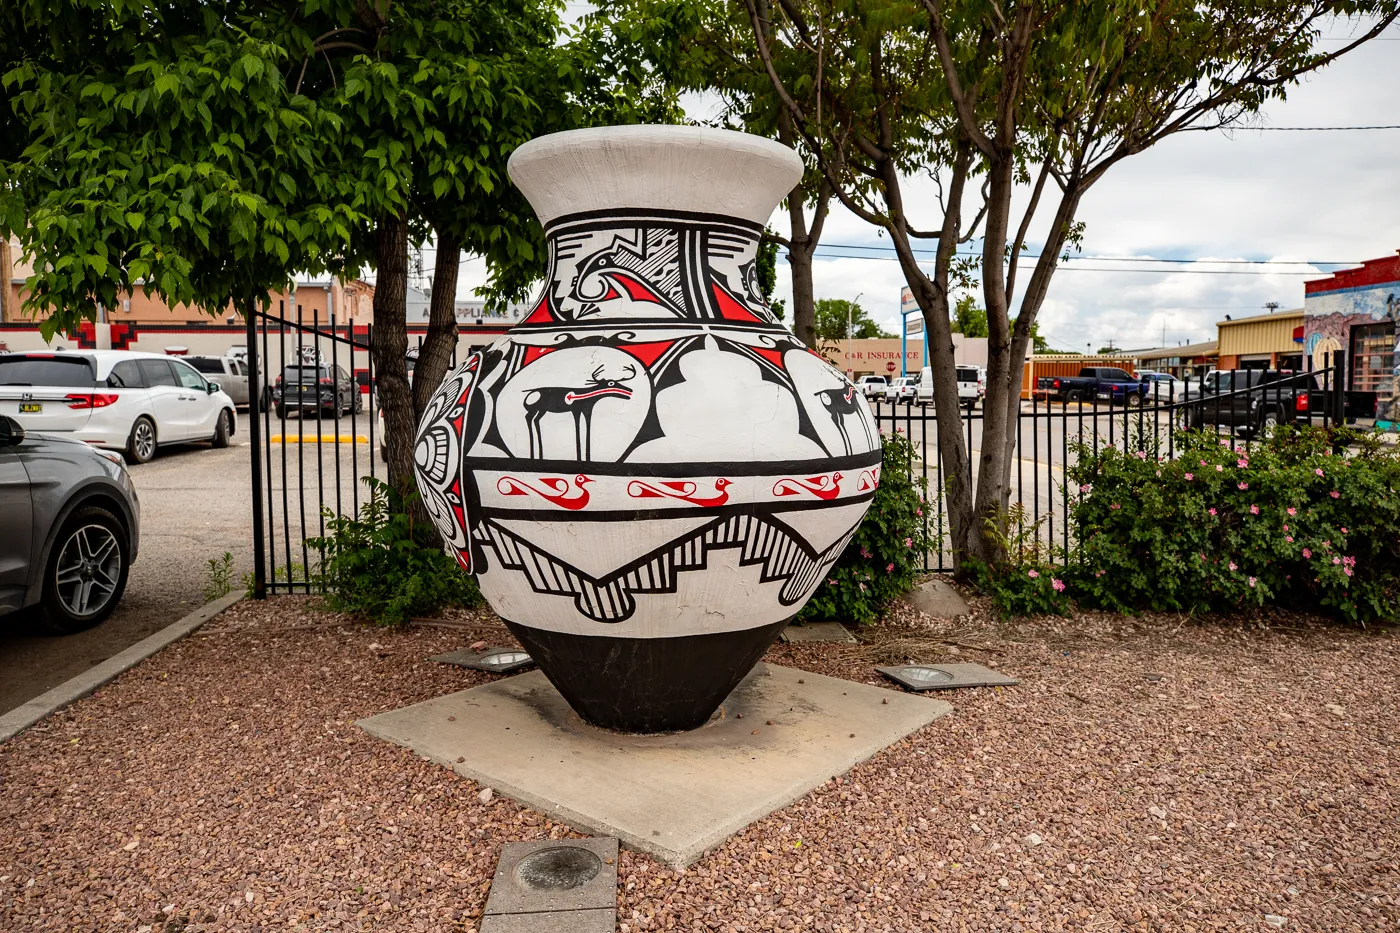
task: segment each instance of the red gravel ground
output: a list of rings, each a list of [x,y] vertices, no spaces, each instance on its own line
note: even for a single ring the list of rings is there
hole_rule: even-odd
[[[1394,634],[1360,633],[1279,617],[1273,626],[1091,616],[1005,626],[978,612],[954,625],[902,614],[855,646],[778,646],[767,660],[864,682],[877,682],[876,661],[977,659],[1023,679],[1022,687],[948,693],[956,711],[743,832],[679,874],[628,851],[619,865],[618,930],[1014,931],[1021,930],[1396,930],[1400,923],[1400,722],[1400,654]],[[344,627],[306,600],[285,598],[258,605],[245,603],[68,710],[0,747],[0,931],[287,930],[475,931],[501,844],[570,834],[568,828],[356,729],[354,719],[483,682],[490,676],[425,662],[425,657],[481,639],[507,640],[490,615],[460,615],[468,629]]]

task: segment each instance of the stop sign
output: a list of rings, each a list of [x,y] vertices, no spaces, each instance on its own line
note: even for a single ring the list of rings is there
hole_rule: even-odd
[[[892,362],[887,362],[887,371],[891,373],[895,372],[897,368],[896,363]]]

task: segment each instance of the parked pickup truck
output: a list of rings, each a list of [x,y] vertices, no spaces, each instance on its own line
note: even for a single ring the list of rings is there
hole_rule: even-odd
[[[249,406],[249,380],[246,360],[227,357],[201,356],[185,356],[184,360],[205,376],[208,381],[216,384],[232,399],[237,407]]]
[[[1101,396],[1106,400],[1111,397],[1116,386],[1118,391],[1118,398],[1125,398],[1129,406],[1140,405],[1145,391],[1150,394],[1150,388],[1121,368],[1111,367],[1084,367],[1076,377],[1053,376],[1037,378],[1033,393],[1036,398],[1052,401],[1071,402],[1089,401]]]
[[[1245,435],[1265,433],[1280,424],[1322,422],[1325,411],[1329,420],[1340,418],[1346,421],[1375,416],[1377,397],[1375,392],[1343,391],[1339,400],[1336,389],[1324,388],[1318,374],[1285,370],[1234,370],[1208,373],[1202,385],[1201,393],[1182,409],[1179,420],[1183,427],[1221,426],[1234,429]],[[1340,403],[1340,411],[1327,406]]]

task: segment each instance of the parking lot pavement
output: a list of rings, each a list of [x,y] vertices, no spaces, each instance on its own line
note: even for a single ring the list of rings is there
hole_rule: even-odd
[[[122,650],[192,611],[204,602],[203,589],[208,576],[207,561],[229,553],[234,557],[233,586],[241,589],[243,574],[252,567],[251,503],[247,415],[242,415],[230,447],[216,451],[204,443],[162,449],[151,463],[130,468],[142,507],[141,544],[120,606],[105,623],[84,633],[59,637],[42,634],[32,611],[0,617],[0,712],[7,711]],[[314,447],[302,455],[304,481],[296,482],[297,446],[287,445],[293,470],[289,475],[289,494],[294,502],[291,532],[298,534],[295,518],[304,501],[308,531],[317,527],[317,482]],[[343,443],[341,461],[347,475],[352,450],[361,468],[368,464],[368,445]],[[324,484],[329,488],[334,474],[334,453],[322,456]],[[280,470],[274,470],[274,489],[279,505],[282,487]],[[272,447],[276,463],[280,468],[280,446]],[[273,433],[282,433],[274,418]]]

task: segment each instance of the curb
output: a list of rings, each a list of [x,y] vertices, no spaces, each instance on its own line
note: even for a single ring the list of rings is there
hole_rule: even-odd
[[[243,592],[235,592],[208,603],[186,616],[99,664],[0,716],[0,743],[7,741],[58,710],[87,695],[172,643],[186,636],[243,598]]]

